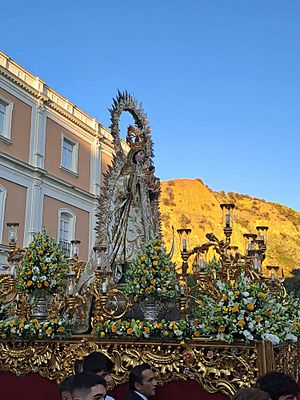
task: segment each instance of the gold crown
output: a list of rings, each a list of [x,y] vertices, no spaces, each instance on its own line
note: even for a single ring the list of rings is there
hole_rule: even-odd
[[[131,125],[129,125],[127,131],[126,142],[130,147],[133,151],[133,149],[144,148],[146,145],[147,140],[145,135],[142,131],[135,127]]]

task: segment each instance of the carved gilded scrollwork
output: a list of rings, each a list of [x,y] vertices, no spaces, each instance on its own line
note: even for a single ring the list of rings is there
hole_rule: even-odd
[[[128,373],[132,366],[145,362],[151,365],[161,383],[176,380],[193,378],[208,392],[222,392],[231,396],[238,388],[253,385],[258,376],[274,368],[274,359],[276,369],[288,371],[294,375],[298,366],[297,355],[299,350],[296,345],[286,345],[275,347],[264,342],[258,342],[248,345],[241,342],[233,344],[201,340],[182,345],[175,343],[152,341],[128,341],[115,339],[99,341],[94,341],[92,337],[87,336],[64,340],[38,341],[32,342],[4,340],[0,344],[0,363],[2,371],[9,371],[21,376],[34,371],[47,378],[59,382],[65,377],[73,373],[73,367],[75,359],[81,359],[92,351],[101,351],[113,360],[116,366],[115,372],[112,376],[114,385],[128,382]]]
[[[299,378],[299,366],[300,344],[298,340],[298,343],[285,343],[281,345],[275,346],[274,353],[275,369],[280,371],[285,372],[295,377],[297,382]]]

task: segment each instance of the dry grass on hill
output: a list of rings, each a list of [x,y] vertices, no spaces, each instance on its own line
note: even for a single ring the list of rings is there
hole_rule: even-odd
[[[237,193],[214,192],[205,185],[200,178],[195,180],[187,179],[179,179],[166,181],[161,183],[162,190],[160,206],[162,221],[162,231],[167,248],[170,248],[172,236],[172,225],[175,229],[176,249],[174,260],[180,264],[180,259],[178,247],[178,239],[176,229],[184,227],[192,228],[191,241],[191,246],[206,242],[205,233],[214,232],[218,237],[222,237],[222,214],[219,204],[226,202],[234,202],[236,206],[232,244],[239,246],[239,251],[243,251],[244,245],[243,233],[254,232],[257,225],[269,225],[267,258],[264,265],[281,265],[287,274],[294,268],[300,265],[300,213],[288,207]]]

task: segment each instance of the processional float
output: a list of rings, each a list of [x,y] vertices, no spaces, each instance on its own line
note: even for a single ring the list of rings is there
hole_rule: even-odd
[[[258,375],[276,369],[287,371],[296,377],[298,370],[297,345],[295,341],[299,332],[299,316],[295,310],[299,305],[295,299],[286,294],[283,284],[284,276],[278,276],[278,266],[268,266],[269,273],[265,277],[266,226],[257,226],[257,233],[245,233],[245,252],[241,253],[231,242],[233,204],[222,204],[224,238],[219,239],[212,233],[206,234],[207,242],[191,249],[188,244],[191,230],[186,227],[178,229],[181,248],[182,265],[179,272],[175,272],[175,266],[162,244],[159,208],[160,183],[154,174],[153,149],[150,126],[141,106],[131,94],[119,92],[111,109],[111,131],[115,153],[113,161],[104,177],[104,183],[97,214],[96,241],[90,260],[85,264],[78,257],[78,241],[72,241],[71,258],[64,257],[59,247],[45,230],[37,234],[27,249],[16,248],[17,224],[9,224],[10,248],[8,259],[9,269],[0,277],[1,319],[0,324],[1,370],[22,374],[34,372],[58,382],[73,372],[74,361],[95,350],[105,353],[115,361],[116,369],[112,377],[114,384],[126,383],[131,366],[148,361],[162,381],[185,380],[191,376],[209,392],[222,392],[230,395],[238,388],[254,383]],[[125,144],[119,134],[119,120],[123,112],[129,112],[135,121],[128,128]],[[191,261],[193,274],[187,272]]]

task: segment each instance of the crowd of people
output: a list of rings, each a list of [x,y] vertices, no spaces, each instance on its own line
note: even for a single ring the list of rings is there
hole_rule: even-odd
[[[93,352],[87,356],[82,360],[78,360],[75,364],[75,374],[65,379],[60,383],[59,388],[60,396],[61,400],[115,400],[107,394],[111,380],[110,376],[114,367],[114,363],[106,356],[99,352]],[[297,400],[297,396],[299,389],[297,382],[287,374],[280,372],[272,371],[258,378],[256,387],[242,388],[233,396],[232,400]],[[148,400],[151,396],[155,395],[157,384],[154,373],[149,364],[145,363],[133,367],[129,374],[129,392],[125,400]]]
[[[94,352],[86,356],[82,361],[78,359],[75,363],[75,374],[65,379],[60,383],[59,388],[60,396],[61,400],[115,400],[106,393],[110,385],[111,379],[111,373],[114,367],[114,363],[106,356],[99,352]],[[145,363],[134,367],[130,372],[129,377],[129,394],[126,400],[146,400],[155,394],[157,383],[153,372],[149,364]]]

